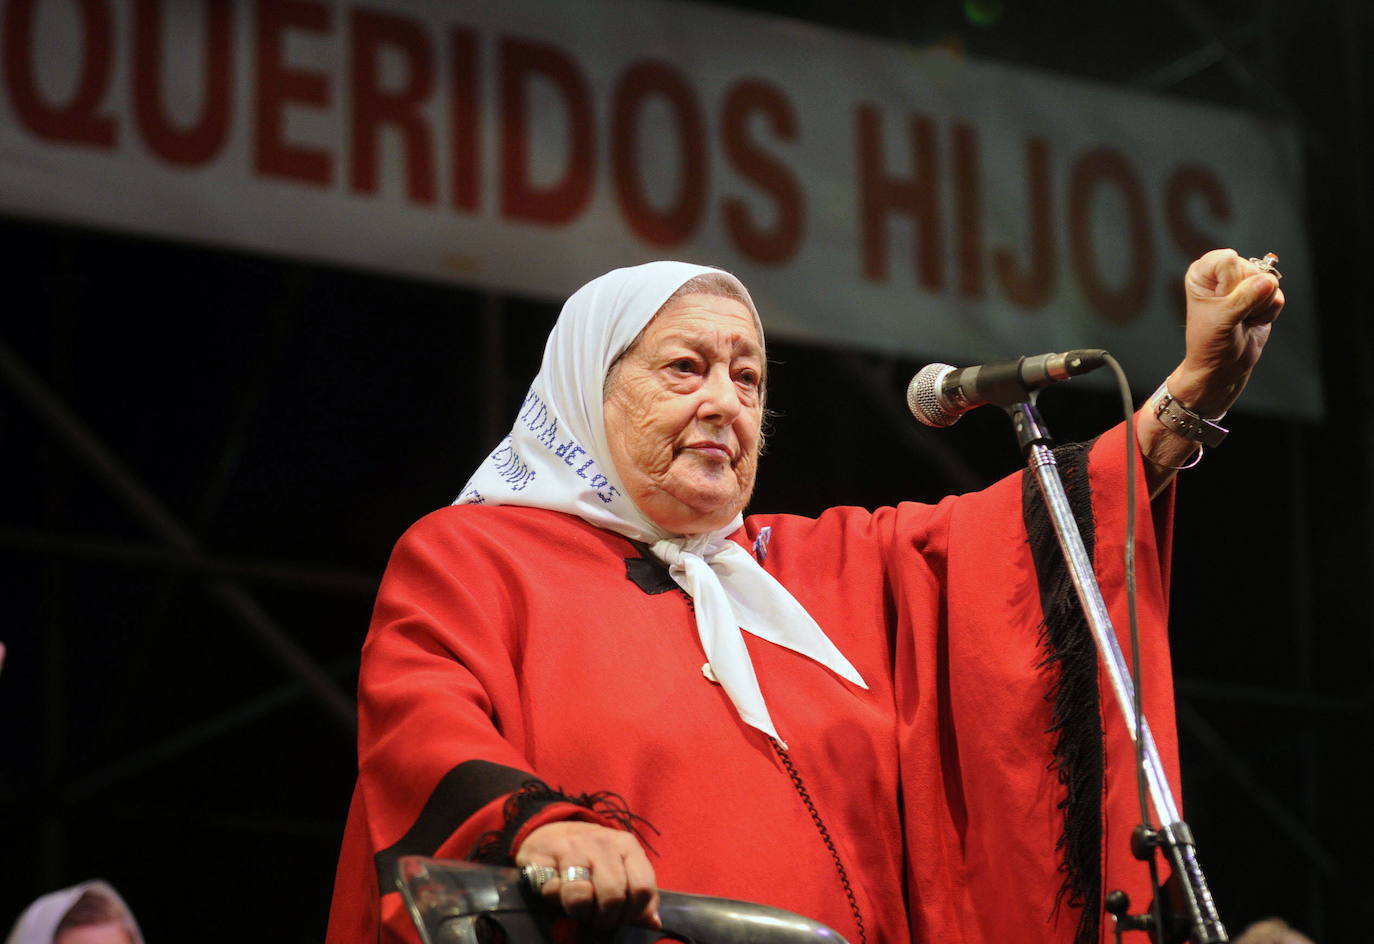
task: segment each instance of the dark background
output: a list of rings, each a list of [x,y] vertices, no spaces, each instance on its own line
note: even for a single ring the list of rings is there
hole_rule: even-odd
[[[7,304],[0,318],[0,563],[8,654],[0,684],[0,929],[39,893],[98,874],[123,891],[151,940],[320,939],[354,766],[351,730],[283,664],[298,649],[338,691],[351,694],[375,585],[393,541],[413,519],[447,502],[507,427],[534,371],[557,306],[354,271],[0,217]],[[1230,440],[1182,478],[1178,496],[1172,629],[1184,760],[1184,800],[1223,918],[1233,928],[1278,913],[1325,943],[1370,938],[1370,682],[1374,427],[1367,273],[1371,247],[1365,57],[1374,26],[1369,4],[1353,2],[976,3],[816,2],[732,2],[921,45],[941,42],[970,54],[1284,116],[1300,129],[1308,167],[1307,213],[1317,270],[1317,309],[1283,316],[1318,321],[1328,416],[1323,423],[1278,422],[1235,410]],[[777,413],[753,508],[811,513],[835,503],[874,505],[973,488],[1018,465],[1005,417],[983,409],[945,433],[928,432],[901,416],[904,383],[921,363],[773,341],[770,405]],[[1113,398],[1069,387],[1046,393],[1041,408],[1060,439],[1089,438],[1119,418]]]

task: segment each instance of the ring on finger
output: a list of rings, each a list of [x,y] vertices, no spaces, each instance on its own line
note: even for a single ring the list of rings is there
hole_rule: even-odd
[[[569,866],[563,870],[562,877],[563,881],[569,883],[581,881],[590,882],[592,873],[589,867],[583,866]]]
[[[558,873],[555,868],[545,865],[530,864],[523,867],[521,871],[526,882],[534,892],[539,893],[547,883],[557,877]]]
[[[1273,275],[1280,280],[1282,276],[1276,266],[1279,259],[1278,253],[1268,252],[1261,258],[1250,257],[1248,261],[1253,264],[1262,271]]]

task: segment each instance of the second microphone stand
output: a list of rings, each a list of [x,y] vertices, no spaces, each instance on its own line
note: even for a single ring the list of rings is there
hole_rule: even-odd
[[[1186,823],[1182,821],[1148,724],[1142,718],[1138,726],[1127,724],[1139,754],[1150,805],[1162,826],[1155,830],[1142,823],[1132,835],[1132,848],[1137,857],[1149,861],[1157,847],[1163,851],[1172,868],[1168,901],[1157,887],[1155,914],[1163,916],[1163,928],[1152,914],[1128,915],[1129,901],[1120,891],[1107,895],[1107,907],[1115,917],[1118,943],[1124,930],[1146,930],[1158,944],[1187,940],[1195,944],[1224,944],[1229,940],[1196,857],[1194,841]],[[1012,418],[1017,440],[1044,499],[1077,594],[1123,718],[1136,718],[1135,689],[1060,477],[1049,434],[1035,405],[1036,392],[1022,393],[1024,400],[1001,404]]]

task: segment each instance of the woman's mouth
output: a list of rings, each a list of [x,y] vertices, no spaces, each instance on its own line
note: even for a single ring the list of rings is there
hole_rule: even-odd
[[[701,441],[688,444],[682,447],[682,451],[690,450],[704,457],[718,461],[728,463],[732,462],[734,457],[728,447],[724,444],[708,441]]]

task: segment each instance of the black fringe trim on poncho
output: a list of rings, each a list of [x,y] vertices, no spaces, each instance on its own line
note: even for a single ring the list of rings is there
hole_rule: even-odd
[[[499,830],[489,831],[481,836],[470,859],[484,864],[509,866],[514,864],[512,845],[514,839],[526,822],[543,808],[555,803],[569,803],[591,811],[633,834],[651,852],[656,853],[642,831],[646,829],[657,835],[658,831],[651,823],[631,811],[622,796],[608,791],[586,794],[567,794],[538,780],[528,780],[520,789],[508,795],[503,808],[504,826]]]
[[[1063,813],[1063,830],[1057,844],[1064,878],[1056,899],[1056,910],[1065,902],[1080,911],[1074,944],[1093,944],[1098,940],[1102,906],[1101,871],[1104,740],[1100,712],[1096,648],[1034,475],[1028,471],[1023,476],[1023,515],[1038,581],[1044,621],[1041,634],[1042,666],[1059,672],[1046,697],[1054,705],[1052,731],[1057,735],[1052,766],[1066,791],[1058,806]],[[1094,524],[1088,476],[1088,454],[1092,443],[1064,445],[1053,450],[1069,503],[1090,559],[1094,548]]]

